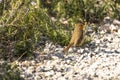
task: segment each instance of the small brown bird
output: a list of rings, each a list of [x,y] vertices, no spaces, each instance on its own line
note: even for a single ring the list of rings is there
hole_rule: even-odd
[[[72,36],[71,40],[70,41],[68,46],[63,49],[63,52],[67,52],[71,46],[76,46],[80,44],[83,38],[83,31],[84,25],[81,23],[77,23],[75,26]]]

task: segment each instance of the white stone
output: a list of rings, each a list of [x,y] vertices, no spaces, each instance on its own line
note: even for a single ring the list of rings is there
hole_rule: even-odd
[[[114,37],[113,42],[117,43],[120,42],[120,39],[119,38],[115,38]]]
[[[100,51],[100,48],[98,47],[96,48],[95,48],[94,52],[96,52],[96,53]]]
[[[25,75],[23,74],[19,76],[23,77],[21,78],[25,78]]]
[[[50,50],[48,49],[44,49],[44,52],[48,53]]]
[[[54,76],[53,74],[53,79],[58,80],[59,77],[62,77],[62,73],[60,72],[55,72]]]
[[[45,72],[45,76],[49,76],[54,75],[54,71],[52,70],[48,72]]]
[[[111,23],[110,28],[111,32],[113,32],[113,31],[118,29],[118,28],[117,24],[116,26],[112,24]]]
[[[63,18],[59,20],[62,24],[68,24],[68,20],[67,20],[64,18]]]
[[[80,48],[82,49],[77,50],[78,53],[83,53],[84,51],[84,49]]]
[[[32,74],[35,70],[33,66],[32,66],[28,67],[28,69],[26,71],[27,73]]]
[[[73,48],[69,48],[68,52],[72,53],[73,52],[74,52]]]
[[[33,6],[37,5],[36,4],[36,2],[32,1],[31,4]]]
[[[65,77],[61,76],[62,77],[57,78],[57,80],[66,80]]]
[[[106,37],[108,41],[111,41],[112,38],[109,36],[107,37]]]
[[[62,48],[55,48],[55,51],[62,51],[64,49]]]
[[[38,75],[33,78],[36,80],[41,80],[41,77]]]
[[[56,60],[59,59],[57,56],[52,56],[52,59]]]
[[[55,22],[58,20],[54,17],[51,17],[51,20]]]
[[[93,31],[91,26],[88,26],[87,29],[88,32],[92,32]]]
[[[96,40],[96,43],[99,44],[100,42],[100,40]]]
[[[118,29],[118,33],[120,36],[120,29]]]
[[[106,17],[105,17],[103,21],[105,22],[103,23],[110,23],[110,17],[108,16]]]
[[[113,24],[115,24],[120,25],[120,21],[115,19],[114,21],[113,19]]]

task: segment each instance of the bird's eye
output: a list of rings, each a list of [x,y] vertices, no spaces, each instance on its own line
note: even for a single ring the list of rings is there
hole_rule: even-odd
[[[83,26],[81,23],[79,26]]]

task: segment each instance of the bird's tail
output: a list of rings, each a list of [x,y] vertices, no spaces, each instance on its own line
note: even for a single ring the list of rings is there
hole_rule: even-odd
[[[70,43],[68,46],[63,49],[63,52],[67,52],[69,49],[73,44],[74,43]]]

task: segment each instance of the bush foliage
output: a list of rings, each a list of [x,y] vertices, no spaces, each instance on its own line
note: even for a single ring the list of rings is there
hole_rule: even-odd
[[[5,63],[0,63],[0,73],[1,71],[0,76],[0,80],[24,80],[20,75],[19,68],[18,70],[17,65],[13,64],[11,64],[4,62]]]
[[[35,49],[35,43],[37,43],[41,35],[46,35],[44,36],[49,37],[49,39],[61,45],[66,45],[69,41],[72,29],[73,29],[74,24],[77,20],[81,20],[87,22],[94,23],[98,23],[102,21],[105,16],[110,16],[111,18],[115,18],[120,19],[120,14],[118,14],[120,11],[120,5],[119,7],[120,1],[118,0],[72,0],[1,0],[0,5],[0,38],[0,57],[7,59],[9,57],[13,57],[10,55],[18,56],[22,55],[24,52],[24,54],[29,56]],[[67,21],[67,23],[62,23],[65,21]],[[52,18],[55,18],[55,20],[52,20]],[[60,21],[61,19],[62,21],[62,22]]]

